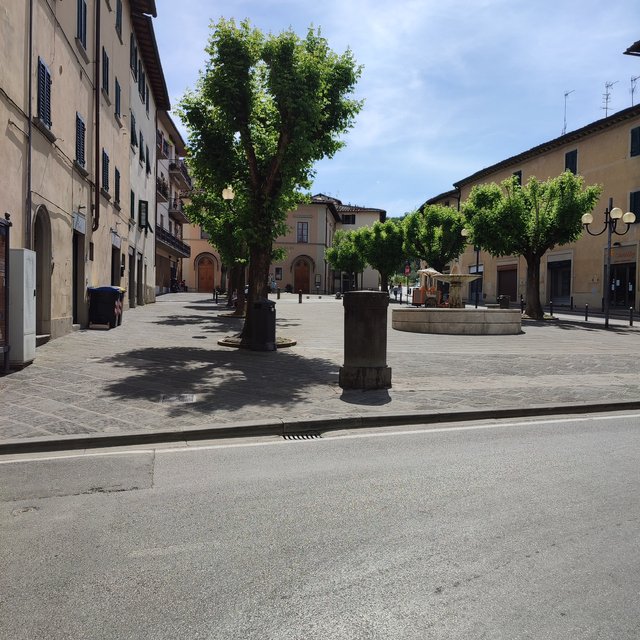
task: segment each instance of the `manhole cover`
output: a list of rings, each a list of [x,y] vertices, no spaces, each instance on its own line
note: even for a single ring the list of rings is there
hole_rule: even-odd
[[[174,404],[187,404],[196,402],[196,394],[186,394],[168,395],[162,394],[160,400],[161,403]]]

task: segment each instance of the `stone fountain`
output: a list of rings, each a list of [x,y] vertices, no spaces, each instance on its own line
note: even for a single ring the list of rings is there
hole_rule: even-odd
[[[431,268],[423,269],[418,271],[425,280],[422,285],[428,293],[436,290],[432,285],[433,279],[449,283],[449,297],[447,307],[426,308],[405,307],[392,310],[392,328],[401,331],[424,333],[464,335],[504,335],[521,333],[521,314],[519,309],[507,309],[465,308],[462,301],[462,286],[482,277],[482,274],[462,274],[456,261],[449,274],[443,274]]]

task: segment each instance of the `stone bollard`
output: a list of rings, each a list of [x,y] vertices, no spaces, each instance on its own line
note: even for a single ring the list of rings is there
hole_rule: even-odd
[[[387,340],[387,310],[389,303],[389,296],[384,292],[352,291],[344,294],[343,305],[345,310],[344,323],[344,364],[339,371],[339,386],[344,389],[383,389],[391,387],[391,369],[386,362]]]

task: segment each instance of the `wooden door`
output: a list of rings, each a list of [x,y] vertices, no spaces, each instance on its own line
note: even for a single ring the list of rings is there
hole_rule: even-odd
[[[214,286],[215,264],[210,258],[204,257],[198,262],[197,283],[197,288],[198,292],[213,292]]]
[[[299,260],[295,263],[294,270],[294,293],[301,291],[304,293],[310,293],[310,268],[309,263],[304,260]]]

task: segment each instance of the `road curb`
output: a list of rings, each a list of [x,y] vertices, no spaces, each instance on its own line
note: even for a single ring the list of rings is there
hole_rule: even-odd
[[[266,436],[284,436],[314,434],[347,429],[357,429],[482,420],[610,412],[640,409],[640,400],[616,403],[578,403],[494,409],[440,411],[436,410],[428,413],[372,414],[331,418],[313,418],[297,420],[256,421],[186,427],[178,429],[112,434],[91,434],[6,440],[0,440],[0,455],[31,453],[144,445],[156,445],[165,443]]]

